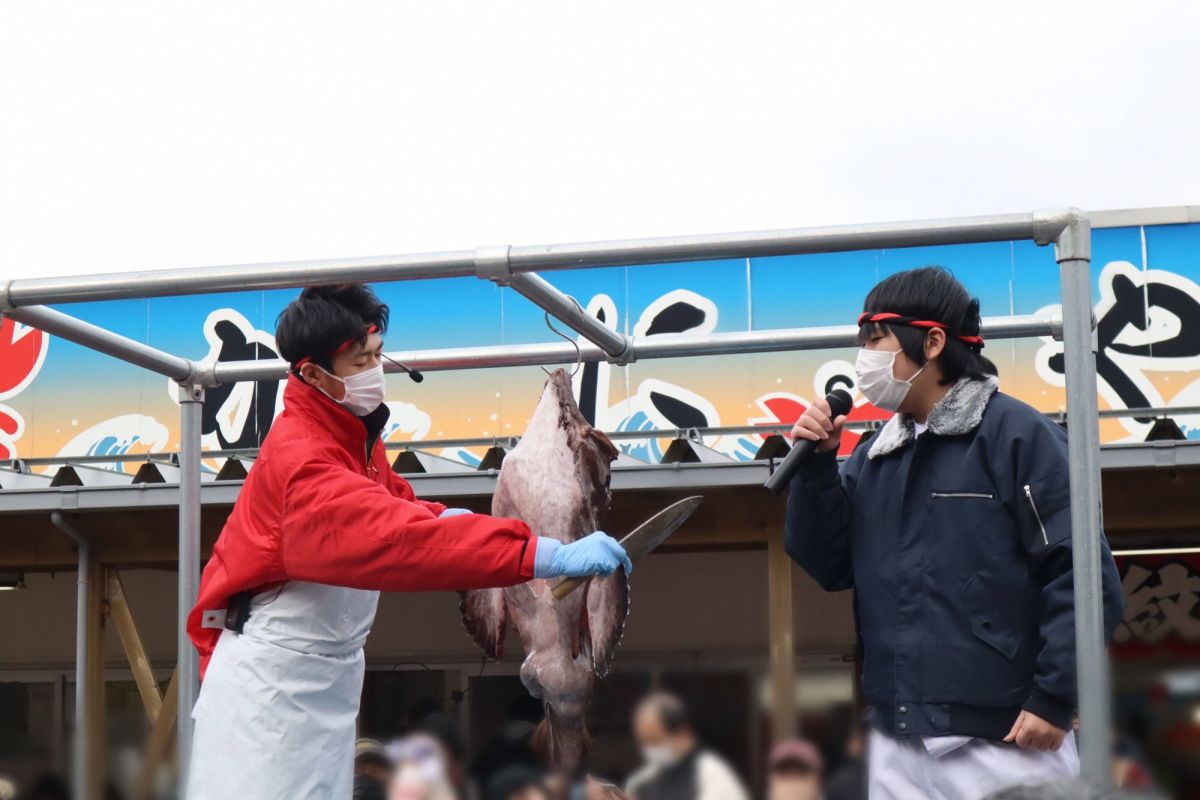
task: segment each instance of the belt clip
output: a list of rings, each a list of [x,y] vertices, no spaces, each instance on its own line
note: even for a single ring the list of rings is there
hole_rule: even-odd
[[[225,625],[227,613],[226,609],[217,609],[215,610],[205,610],[202,614],[201,628],[206,629],[225,629]]]

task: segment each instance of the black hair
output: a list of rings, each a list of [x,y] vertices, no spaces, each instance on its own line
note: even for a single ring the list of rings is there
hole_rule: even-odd
[[[981,323],[979,303],[948,270],[937,266],[929,266],[893,274],[875,286],[865,299],[863,311],[877,313],[894,313],[907,317],[939,322],[946,326],[946,344],[937,361],[942,374],[941,385],[952,384],[964,377],[980,380],[998,374],[995,365],[980,353],[982,345],[964,343],[957,336],[979,336]],[[866,344],[872,334],[884,327],[896,336],[906,356],[921,367],[926,363],[924,348],[928,330],[907,325],[865,321],[860,327],[858,338],[860,345]]]
[[[276,322],[276,345],[281,356],[295,368],[296,363],[306,357],[326,370],[331,370],[333,352],[347,341],[365,342],[367,337],[366,327],[374,325],[381,336],[386,332],[389,315],[388,306],[380,301],[370,287],[363,284],[342,284],[308,287],[281,312]]]

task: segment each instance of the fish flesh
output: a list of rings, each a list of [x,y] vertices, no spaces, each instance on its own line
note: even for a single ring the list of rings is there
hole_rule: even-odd
[[[592,696],[594,679],[608,672],[629,611],[628,575],[621,569],[608,578],[597,578],[560,601],[551,594],[556,580],[534,580],[514,587],[464,592],[461,607],[464,626],[488,657],[501,658],[508,623],[518,632],[526,654],[519,675],[530,694],[544,703],[554,765],[574,775],[585,765],[587,735],[583,720]],[[524,435],[503,461],[492,502],[492,515],[520,519],[528,524],[533,534],[571,543],[600,529],[601,518],[611,502],[610,468],[618,453],[610,439],[587,422],[578,409],[567,373],[560,369],[551,374]]]

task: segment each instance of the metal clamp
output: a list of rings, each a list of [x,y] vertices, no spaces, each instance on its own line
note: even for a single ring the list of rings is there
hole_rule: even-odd
[[[511,245],[499,245],[497,246],[485,246],[476,248],[474,259],[475,272],[479,278],[490,280],[502,286],[507,286],[514,276],[511,268],[510,257]]]
[[[188,359],[190,370],[189,375],[178,384],[182,385],[194,385],[202,388],[215,387],[220,384],[216,373],[217,361],[203,361],[199,362]]]
[[[15,308],[11,300],[11,287],[13,282],[10,278],[0,283],[0,315]]]
[[[1084,212],[1078,209],[1070,209],[1067,213],[1065,218],[1066,224],[1058,234],[1055,240],[1055,257],[1058,264],[1071,260],[1091,261],[1091,225],[1090,220]]]
[[[177,398],[179,403],[184,403],[203,402],[205,398],[205,387],[199,383],[193,382],[179,382],[177,385]]]
[[[1063,332],[1064,326],[1061,312],[1056,314],[1051,315],[1051,331],[1050,336],[1053,341],[1059,342],[1063,342]],[[1093,325],[1094,323],[1094,314],[1093,316]]]

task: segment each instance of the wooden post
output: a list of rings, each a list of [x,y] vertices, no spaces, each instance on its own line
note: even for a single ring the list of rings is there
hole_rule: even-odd
[[[151,724],[157,719],[163,702],[140,636],[138,632],[128,605],[119,574],[115,569],[109,569],[108,574],[108,597],[110,617],[117,630],[147,714]]]
[[[176,666],[161,703],[160,709],[153,721],[153,726],[130,800],[146,800],[151,796],[159,766],[164,763],[171,752],[170,746],[175,725],[178,708],[178,680],[179,670]]]
[[[797,713],[794,690],[795,682],[795,649],[793,627],[792,581],[792,562],[785,550],[782,532],[772,526],[768,531],[768,605],[770,660],[771,731],[773,744],[797,736]]]

